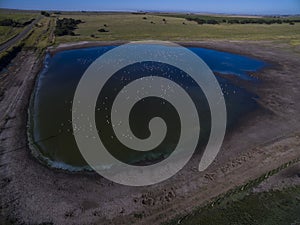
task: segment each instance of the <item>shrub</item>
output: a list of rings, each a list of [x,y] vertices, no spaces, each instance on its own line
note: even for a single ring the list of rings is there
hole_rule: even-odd
[[[218,24],[220,23],[216,20],[207,20],[206,23],[209,24]]]
[[[24,45],[24,43],[20,43],[12,47],[6,51],[5,51],[1,54],[0,61],[0,70],[1,70],[10,63],[10,62],[22,49]]]
[[[0,26],[6,26],[17,27],[21,27],[24,25],[12,19],[5,19],[1,21],[0,22]]]
[[[80,20],[76,20],[72,18],[64,18],[62,19],[58,19],[56,23],[55,35],[60,36],[69,35],[73,36],[76,34],[72,31],[76,29],[78,24],[82,23],[82,21]]]
[[[99,32],[109,32],[109,31],[103,28],[98,29]]]
[[[236,19],[235,19],[228,20],[228,23],[231,24],[239,24],[240,22],[240,21]]]
[[[33,22],[35,19],[30,19],[32,20],[29,20],[23,23],[23,24],[21,25],[26,26]]]
[[[51,16],[50,15],[49,13],[45,11],[41,11],[41,15],[43,15],[47,17]]]
[[[203,17],[199,16],[194,16],[188,15],[184,18],[189,21],[194,21],[198,23],[199,24],[217,24],[221,23],[236,24],[269,24],[267,25],[276,24],[289,23],[292,25],[294,25],[290,23],[294,23],[300,22],[300,20],[298,19],[292,19],[294,20],[288,19],[278,19],[281,17],[265,18],[242,18],[224,19],[207,19]]]

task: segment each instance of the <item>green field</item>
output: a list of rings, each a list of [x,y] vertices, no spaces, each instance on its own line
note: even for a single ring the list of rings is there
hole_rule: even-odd
[[[262,24],[224,24],[212,25],[208,24],[200,25],[192,21],[188,21],[179,14],[177,18],[173,13],[171,16],[149,14],[145,15],[140,14],[118,13],[105,13],[101,14],[93,13],[86,13],[76,14],[65,14],[58,16],[61,18],[71,18],[83,20],[85,22],[79,25],[75,32],[76,36],[65,36],[57,37],[56,43],[83,41],[89,40],[90,41],[125,40],[135,40],[154,39],[176,41],[192,41],[213,39],[224,40],[272,40],[289,43],[295,45],[300,44],[300,22],[294,25],[286,24],[274,24],[270,25]],[[110,32],[97,32],[101,28],[104,28]],[[103,27],[105,23],[108,27]],[[165,19],[166,23],[162,20]]]
[[[55,24],[56,18],[52,17],[42,17],[37,24],[34,25],[29,32],[25,34],[16,40],[16,42],[6,49],[0,52],[0,69],[8,64],[15,57],[18,52],[22,50],[22,48],[35,50],[39,54],[43,53],[46,48],[51,45],[54,44],[55,38],[53,34],[55,28]],[[12,19],[21,23],[28,21],[39,16],[39,13],[23,13],[19,12],[17,13],[1,14],[1,19]],[[0,45],[2,39],[3,41],[2,43],[20,33],[26,27],[0,26],[0,30],[1,34]]]
[[[16,35],[21,32],[23,28],[16,27],[0,26],[0,44],[1,44],[7,41],[12,38]]]
[[[294,45],[300,45],[300,23],[296,23],[293,26],[288,23],[266,25],[268,24],[230,24],[222,22],[231,19],[248,19],[244,17],[232,17],[209,15],[197,16],[204,19],[213,19],[219,21],[221,24],[206,24],[200,25],[193,21],[186,20],[187,15],[183,14],[147,14],[115,13],[64,12],[61,14],[51,14],[51,17],[45,17],[41,22],[43,26],[46,24],[47,29],[54,29],[56,19],[67,18],[79,19],[83,21],[74,32],[75,36],[68,35],[62,36],[57,36],[55,40],[56,45],[61,43],[81,41],[103,41],[120,40],[129,41],[150,39],[176,41],[190,41],[213,40],[268,40],[282,42]],[[0,20],[10,18],[20,22],[24,22],[36,17],[41,13],[39,12],[11,11],[1,11]],[[24,28],[0,26],[0,44],[18,34]],[[40,45],[45,46],[53,43],[44,41],[47,38],[40,38],[42,42]],[[35,32],[36,38],[39,34],[39,27],[35,27]],[[29,46],[35,44],[34,40],[30,40]],[[109,32],[98,32],[102,28]],[[290,17],[287,19],[299,19],[299,17]],[[195,15],[189,15],[189,17],[198,17]],[[52,23],[48,26],[48,20]],[[267,20],[272,18],[264,18]]]
[[[23,11],[18,13],[16,12],[17,13],[9,12],[11,13],[7,12],[1,12],[0,16],[0,20],[7,19],[12,19],[22,23],[37,17],[38,13],[24,13]]]
[[[212,225],[235,224],[238,225],[242,224],[253,225],[261,224],[266,225],[273,225],[300,224],[300,187],[295,187],[284,190],[256,193],[248,192],[234,195],[224,200],[217,205],[204,207],[181,219],[181,225],[197,225],[199,224]],[[178,219],[177,219],[169,223],[169,225],[178,224]]]
[[[26,13],[22,12],[18,13],[14,12],[3,12],[1,11],[0,17],[0,21],[6,19],[12,19],[18,22],[23,23],[37,17],[38,14],[36,13]],[[4,26],[0,26],[0,44],[1,44],[12,38],[21,32],[24,28],[25,27],[18,27]]]
[[[54,32],[55,24],[55,18],[49,17],[43,17],[39,22],[32,30],[32,31],[29,35],[25,40],[25,47],[30,48],[44,49],[54,43],[53,30]]]

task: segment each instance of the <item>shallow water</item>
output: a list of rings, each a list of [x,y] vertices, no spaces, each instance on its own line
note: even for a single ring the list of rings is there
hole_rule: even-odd
[[[91,63],[97,58],[115,46],[108,46],[62,51],[53,56],[47,55],[45,61],[45,66],[38,79],[31,103],[29,121],[29,137],[34,154],[44,162],[53,167],[74,170],[88,169],[77,147],[73,134],[71,119],[72,102],[75,90],[82,75]],[[234,54],[200,48],[188,48],[202,58],[214,72],[225,74],[217,77],[225,98],[228,116],[228,128],[232,127],[239,118],[258,107],[255,101],[257,97],[243,88],[236,86],[229,80],[225,78],[227,74],[234,75],[234,79],[241,79],[256,84],[259,80],[247,74],[261,69],[265,66],[264,62],[254,59]],[[119,82],[110,82],[107,86],[105,96],[113,96],[120,85],[135,79],[141,74],[150,76],[153,71],[167,76],[176,82],[181,83],[187,87],[187,91],[194,101],[199,112],[201,125],[199,148],[205,146],[210,130],[210,112],[205,98],[200,88],[181,70],[162,64],[151,62],[146,62],[129,66],[117,72],[114,76],[114,81],[118,80]],[[100,138],[114,151],[110,152],[117,158],[127,163],[136,164],[152,162],[163,159],[170,154],[178,136],[177,132],[172,132],[158,148],[146,154],[142,154],[128,150],[125,154],[123,149],[112,140],[114,135],[109,127],[105,127],[104,120],[108,115],[101,111],[99,105],[106,104],[103,99],[97,98],[96,117],[97,128],[101,127],[102,131],[106,136]],[[165,119],[169,130],[176,131],[181,124],[176,123],[177,113],[169,113],[173,106],[153,99],[146,104],[140,103],[141,107],[136,107],[132,112],[134,122],[132,126],[133,130],[142,137],[147,137],[147,130],[141,124],[146,125],[148,120],[144,119],[145,115],[150,118],[158,114]],[[159,111],[156,105],[160,104]]]

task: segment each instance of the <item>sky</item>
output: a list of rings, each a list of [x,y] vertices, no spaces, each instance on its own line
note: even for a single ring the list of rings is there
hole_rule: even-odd
[[[33,10],[55,10],[78,11],[84,10],[85,11],[136,11],[140,10],[149,11],[163,11],[196,12],[219,13],[248,14],[300,14],[300,0],[0,0],[0,8],[26,9]]]

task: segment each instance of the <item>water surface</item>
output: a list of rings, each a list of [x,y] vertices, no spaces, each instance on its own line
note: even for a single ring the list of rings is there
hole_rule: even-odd
[[[45,163],[53,167],[74,170],[80,170],[89,168],[78,150],[73,134],[71,119],[72,102],[75,90],[82,75],[91,63],[101,55],[116,46],[105,46],[63,51],[52,56],[47,54],[45,61],[45,66],[38,78],[31,103],[29,125],[29,135],[31,146],[35,155]],[[111,129],[105,125],[105,121],[109,120],[109,114],[102,110],[103,105],[109,107],[109,103],[99,97],[95,111],[97,127],[106,135],[100,139],[113,149],[112,154],[117,158],[125,162],[138,165],[161,160],[168,156],[177,142],[179,123],[175,122],[178,118],[171,105],[158,99],[146,100],[147,104],[142,102],[132,110],[132,127],[136,134],[145,139],[148,135],[146,127],[148,119],[156,115],[162,117],[168,125],[168,130],[175,131],[171,133],[157,149],[146,154],[139,154],[129,150],[125,152],[115,140]],[[228,116],[228,128],[232,127],[240,117],[257,108],[256,100],[257,96],[248,92],[242,87],[235,86],[225,75],[233,75],[234,79],[241,79],[256,85],[257,79],[250,76],[249,72],[258,71],[265,66],[264,62],[255,59],[234,54],[201,48],[192,47],[188,48],[202,58],[214,72],[222,74],[225,76],[216,76],[224,94]],[[201,130],[199,149],[206,144],[210,130],[210,112],[205,98],[200,88],[182,70],[166,65],[153,62],[146,62],[131,65],[117,72],[104,91],[105,96],[114,96],[121,86],[137,78],[141,74],[150,76],[153,71],[183,85],[196,104],[200,116]]]

